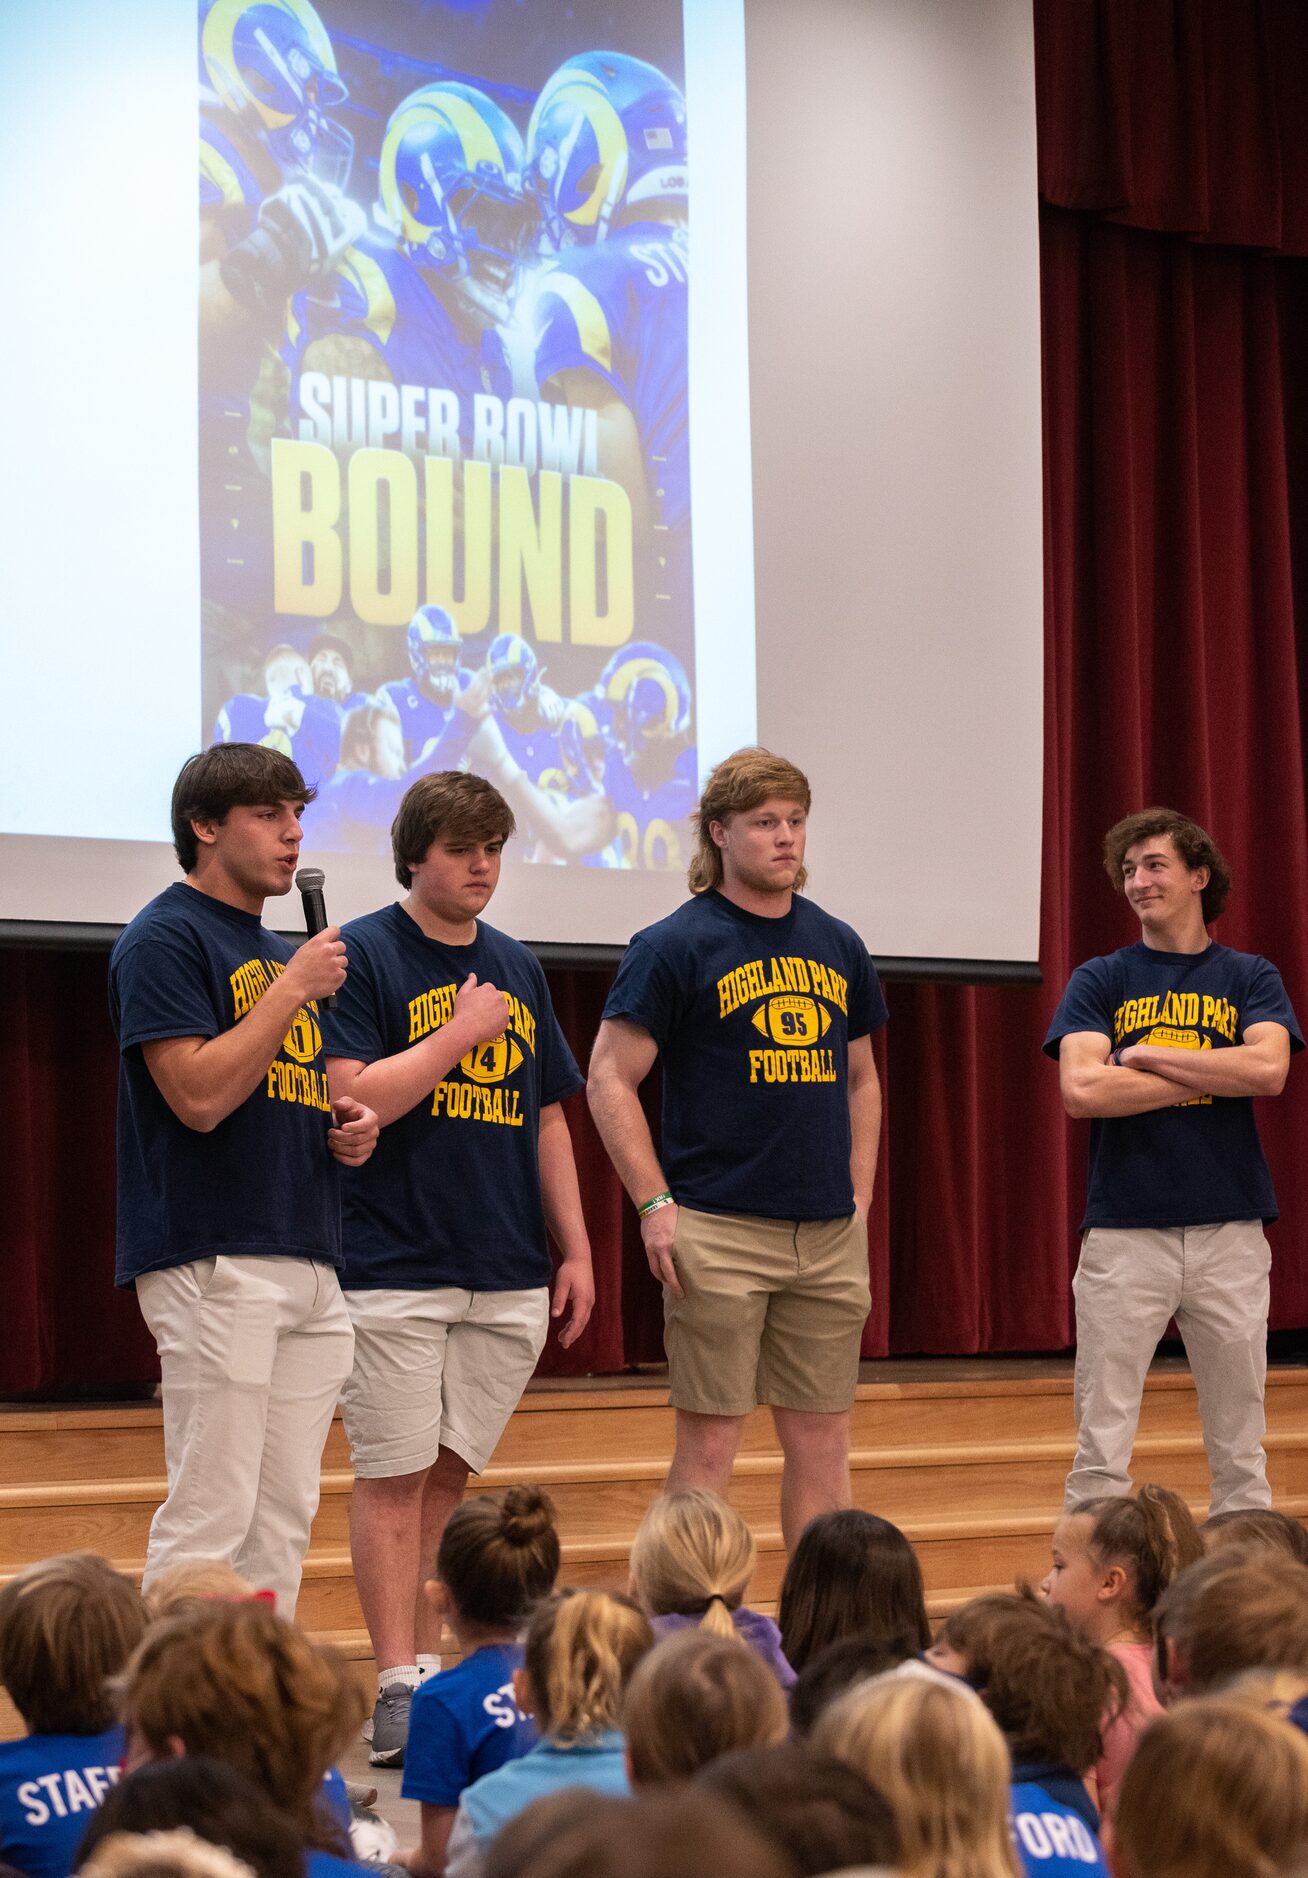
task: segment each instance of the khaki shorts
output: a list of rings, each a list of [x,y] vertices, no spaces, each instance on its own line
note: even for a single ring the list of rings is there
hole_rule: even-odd
[[[355,1331],[354,1367],[340,1399],[355,1475],[365,1478],[393,1477],[423,1471],[434,1462],[442,1445],[460,1455],[476,1473],[484,1469],[538,1361],[548,1328],[549,1291],[544,1287],[508,1292],[474,1292],[452,1287],[427,1290],[382,1289],[345,1291],[344,1296]]]
[[[686,1298],[678,1299],[664,1287],[665,1335],[673,1407],[704,1414],[740,1416],[759,1403],[810,1412],[842,1412],[852,1405],[857,1379],[861,1333],[871,1306],[866,1228],[857,1215],[825,1221],[791,1221],[698,1212],[680,1209],[672,1255]]]

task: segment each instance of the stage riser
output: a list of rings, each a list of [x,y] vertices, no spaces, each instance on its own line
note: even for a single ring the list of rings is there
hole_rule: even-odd
[[[892,1385],[874,1385],[876,1396],[855,1404],[853,1445],[861,1450],[985,1445],[1021,1438],[1022,1442],[1071,1441],[1073,1424],[1069,1388],[1043,1383],[981,1392],[961,1400],[957,1392],[903,1395]],[[157,1407],[108,1411],[17,1412],[0,1417],[0,1485],[149,1479],[162,1472],[162,1441]],[[510,1423],[495,1458],[497,1473],[546,1468],[561,1459],[619,1462],[664,1461],[669,1450],[670,1418],[662,1391],[640,1390],[632,1402],[618,1392],[602,1392],[602,1406],[589,1406],[585,1392],[560,1393],[547,1407],[531,1395]],[[1140,1428],[1140,1438],[1199,1433],[1193,1393],[1182,1378],[1162,1377],[1146,1393]],[[1273,1379],[1274,1415],[1281,1428],[1308,1428],[1308,1380],[1296,1371]],[[741,1455],[770,1453],[775,1446],[769,1417],[762,1411],[746,1420]],[[323,1463],[326,1473],[349,1470],[348,1451],[339,1421],[333,1424]]]

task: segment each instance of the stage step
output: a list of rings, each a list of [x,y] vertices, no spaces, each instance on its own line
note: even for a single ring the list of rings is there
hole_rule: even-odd
[[[1071,1365],[1063,1362],[1033,1376],[1030,1365],[990,1358],[944,1380],[896,1380],[863,1382],[854,1409],[852,1467],[856,1503],[900,1524],[919,1552],[933,1615],[952,1608],[981,1589],[1042,1577],[1073,1443]],[[556,1502],[563,1545],[563,1582],[619,1588],[625,1584],[630,1536],[666,1473],[674,1423],[662,1386],[533,1386],[517,1410],[489,1468],[472,1490],[493,1492],[524,1480],[541,1484]],[[0,1410],[0,1578],[52,1552],[91,1548],[139,1576],[151,1517],[164,1491],[161,1418],[157,1404],[94,1409]],[[306,1564],[299,1614],[307,1628],[340,1644],[364,1678],[372,1668],[348,1557],[349,1455],[337,1420],[324,1453],[321,1503]],[[1202,1514],[1208,1481],[1192,1384],[1183,1368],[1152,1373],[1146,1388],[1133,1466],[1135,1478],[1172,1486]],[[785,1562],[778,1522],[780,1459],[768,1415],[759,1411],[746,1422],[731,1497],[756,1532],[760,1558],[751,1601],[774,1610]],[[1278,1506],[1308,1515],[1308,1370],[1285,1369],[1268,1376],[1269,1469]]]

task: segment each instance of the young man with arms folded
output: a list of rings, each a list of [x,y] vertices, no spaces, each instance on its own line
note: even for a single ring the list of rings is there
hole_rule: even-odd
[[[352,971],[327,1026],[332,1089],[376,1108],[384,1130],[375,1159],[346,1184],[344,1200],[345,1292],[356,1333],[355,1366],[341,1403],[356,1476],[351,1512],[351,1548],[356,1582],[380,1673],[370,1738],[374,1765],[402,1765],[411,1695],[423,1672],[439,1666],[439,1617],[422,1594],[448,1516],[461,1499],[469,1471],[484,1469],[539,1357],[551,1316],[568,1315],[559,1339],[566,1348],[583,1332],[594,1301],[591,1261],[563,1102],[583,1081],[555,1018],[542,968],[526,947],[482,921],[515,820],[504,798],[480,777],[449,771],[421,778],[408,789],[391,832],[397,876],[408,897],[346,926]],[[547,1225],[562,1255],[551,1306]]]
[[[806,777],[788,761],[753,747],[736,752],[713,770],[696,812],[697,845],[689,875],[692,898],[672,916],[634,935],[612,988],[591,1063],[589,1102],[606,1147],[639,1213],[649,1268],[664,1285],[666,1338],[677,1433],[668,1490],[702,1486],[725,1494],[744,1418],[758,1401],[770,1404],[784,1456],[780,1517],[789,1548],[812,1516],[850,1503],[849,1424],[869,1295],[866,1224],[876,1165],[881,1106],[870,1036],[888,1015],[866,947],[854,931],[801,896],[810,790]],[[656,1154],[637,1090],[659,1056],[664,1073],[662,1161]]]
[[[110,957],[110,1003],[121,1052],[118,1113],[118,1284],[134,1287],[161,1357],[168,1496],[152,1522],[144,1583],[146,1590],[167,1566],[188,1556],[224,1560],[255,1586],[272,1588],[285,1615],[292,1614],[318,1493],[321,1455],[339,1389],[350,1368],[353,1337],[335,1271],[340,1262],[340,1196],[334,1161],[358,1167],[376,1145],[377,1117],[352,1097],[330,1101],[316,1001],[339,989],[346,976],[345,948],[333,927],[295,948],[260,923],[265,899],[291,891],[300,844],[300,813],[313,794],[290,759],[261,745],[217,745],[183,765],[171,799],[174,845],[186,878],[159,895],[125,928]]]
[[[1270,1505],[1263,1440],[1270,1251],[1262,1227],[1278,1215],[1271,1179],[1259,1142],[1251,1098],[1279,1095],[1302,1035],[1276,969],[1265,959],[1217,944],[1206,928],[1222,911],[1231,883],[1225,861],[1207,833],[1174,810],[1153,808],[1124,819],[1104,837],[1105,869],[1140,921],[1139,941],[1076,969],[1055,1014],[1043,1049],[1059,1062],[1061,1093],[1069,1115],[1091,1118],[1089,1193],[1075,1280],[1077,1453],[1066,1487],[1067,1508],[1130,1491],[1129,1465],[1144,1381],[1158,1341],[1174,1315],[1194,1374],[1211,1474],[1211,1513]]]

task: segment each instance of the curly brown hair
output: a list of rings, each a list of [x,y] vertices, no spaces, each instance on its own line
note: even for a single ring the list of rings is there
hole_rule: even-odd
[[[1103,852],[1104,866],[1112,885],[1119,893],[1124,891],[1124,864],[1127,851],[1139,842],[1153,836],[1170,836],[1177,853],[1190,872],[1206,867],[1210,877],[1200,896],[1205,924],[1214,922],[1222,912],[1232,883],[1229,868],[1215,842],[1198,824],[1174,810],[1163,807],[1151,807],[1127,817],[1115,824],[1104,837]]]

